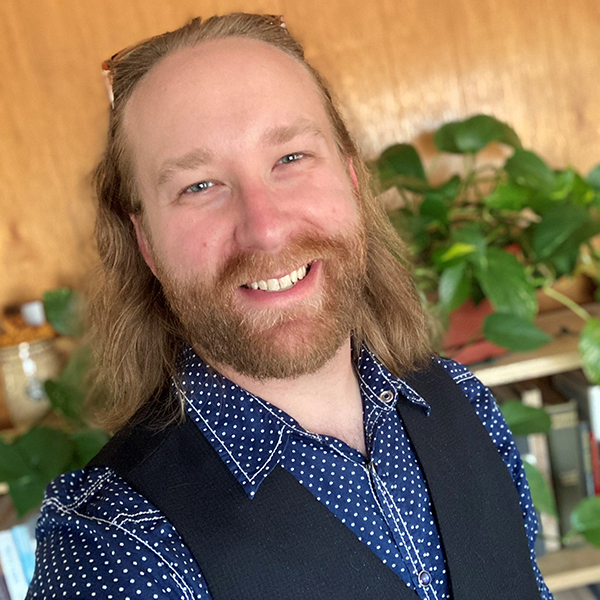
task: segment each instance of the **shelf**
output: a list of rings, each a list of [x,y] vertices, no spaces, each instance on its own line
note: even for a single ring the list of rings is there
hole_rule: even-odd
[[[578,336],[584,325],[584,321],[567,308],[539,315],[536,324],[554,338],[551,342],[532,352],[511,353],[500,357],[491,362],[470,367],[472,371],[487,387],[507,384],[555,374],[580,368],[581,360],[578,350]],[[600,316],[600,304],[594,303],[583,306],[593,316]]]
[[[556,592],[600,582],[600,548],[587,546],[576,549],[565,549],[545,555],[538,559],[538,564],[547,585],[551,592]]]

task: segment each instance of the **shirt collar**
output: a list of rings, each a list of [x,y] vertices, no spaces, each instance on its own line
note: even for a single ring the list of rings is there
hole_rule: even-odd
[[[321,437],[305,430],[289,415],[270,403],[240,387],[206,364],[189,346],[181,353],[179,361],[179,377],[173,383],[174,389],[183,395],[187,413],[195,422],[247,493],[252,498],[265,478],[280,461],[290,436],[294,433],[317,440]],[[368,404],[373,411],[390,411],[395,408],[399,396],[421,406],[429,413],[429,407],[422,397],[405,382],[394,377],[364,345],[361,350],[358,365],[358,372],[365,409]],[[365,417],[366,426],[370,419]]]

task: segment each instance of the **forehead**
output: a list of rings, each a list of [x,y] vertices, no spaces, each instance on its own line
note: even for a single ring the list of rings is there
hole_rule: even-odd
[[[228,38],[202,42],[191,48],[185,48],[167,56],[142,79],[134,91],[125,110],[124,125],[127,138],[136,153],[149,145],[161,146],[165,153],[172,149],[170,140],[193,142],[192,136],[202,135],[204,141],[218,143],[229,136],[258,134],[274,125],[283,125],[301,118],[312,121],[325,130],[330,128],[322,97],[312,76],[302,64],[282,51],[264,42],[246,38]]]

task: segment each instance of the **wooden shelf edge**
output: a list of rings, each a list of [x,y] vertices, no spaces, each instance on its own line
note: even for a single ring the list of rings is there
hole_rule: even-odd
[[[581,360],[578,350],[578,336],[584,325],[584,321],[569,309],[554,311],[540,315],[536,321],[538,326],[552,336],[552,341],[538,349],[530,352],[511,353],[500,357],[488,364],[472,365],[471,370],[485,385],[490,386],[502,385],[555,374],[580,368]],[[600,304],[593,303],[583,306],[592,316],[600,316]]]

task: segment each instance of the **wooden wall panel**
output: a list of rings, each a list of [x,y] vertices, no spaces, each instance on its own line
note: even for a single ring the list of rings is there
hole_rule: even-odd
[[[600,3],[596,0],[429,0],[256,0],[2,0],[0,7],[0,306],[35,298],[46,289],[65,284],[79,286],[95,262],[92,242],[93,216],[89,177],[101,151],[108,106],[99,71],[100,61],[133,41],[176,27],[193,16],[240,10],[285,14],[290,29],[305,45],[307,57],[329,79],[357,141],[368,157],[394,142],[414,140],[425,149],[431,142],[426,134],[444,121],[486,111],[512,123],[527,145],[542,153],[555,166],[570,163],[585,171],[600,161]]]

